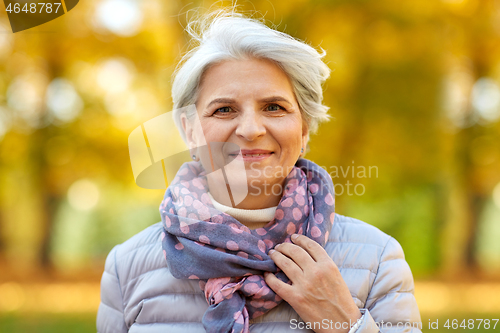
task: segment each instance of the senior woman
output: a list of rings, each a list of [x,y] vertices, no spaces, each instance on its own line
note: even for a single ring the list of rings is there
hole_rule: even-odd
[[[237,13],[223,11],[208,17],[201,35],[196,35],[188,28],[199,44],[185,56],[176,73],[172,91],[176,120],[181,134],[190,148],[193,161],[183,165],[170,185],[160,206],[162,221],[148,228],[112,250],[107,259],[101,285],[101,302],[97,319],[98,332],[285,332],[289,331],[328,332],[421,332],[420,316],[413,293],[413,279],[400,246],[396,240],[364,222],[334,213],[334,194],[332,181],[328,174],[315,164],[302,158],[311,132],[316,130],[320,122],[328,119],[327,108],[322,103],[322,84],[329,75],[329,69],[321,60],[324,55],[302,42]],[[232,171],[227,170],[226,181],[209,176],[232,160],[239,161],[245,173],[238,186],[226,185]],[[243,185],[246,191],[241,200],[233,201],[235,188]],[[219,158],[212,144],[219,143]]]

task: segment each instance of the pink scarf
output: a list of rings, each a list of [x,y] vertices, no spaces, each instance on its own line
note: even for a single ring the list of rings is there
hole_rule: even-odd
[[[182,279],[198,279],[209,306],[202,321],[207,332],[231,332],[244,333],[249,332],[249,320],[262,315],[279,304],[283,300],[267,286],[263,276],[264,272],[274,272],[281,281],[290,282],[285,274],[278,269],[267,253],[276,245],[285,242],[290,242],[290,236],[295,233],[306,235],[323,246],[326,244],[334,218],[334,191],[331,179],[327,172],[312,162],[304,159],[300,159],[285,180],[285,190],[277,208],[274,219],[264,227],[251,230],[229,215],[215,209],[207,193],[208,189],[204,170],[197,161],[184,164],[167,190],[160,209],[164,230],[162,237],[162,248],[170,270],[174,277]]]

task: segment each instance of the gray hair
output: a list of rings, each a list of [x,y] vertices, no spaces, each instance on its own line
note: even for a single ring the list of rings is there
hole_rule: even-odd
[[[200,83],[203,75],[207,69],[216,64],[230,59],[247,59],[251,57],[271,60],[287,74],[290,80],[302,115],[308,126],[310,133],[314,133],[317,129],[320,122],[327,121],[330,117],[327,113],[329,108],[322,104],[323,96],[322,85],[330,74],[330,68],[321,60],[327,53],[321,48],[322,54],[303,42],[294,38],[287,34],[268,27],[258,19],[246,17],[234,11],[225,9],[216,11],[201,18],[190,21],[186,28],[194,43],[198,44],[183,56],[174,73],[174,78],[172,86],[172,96],[175,122],[182,137],[186,141],[185,133],[182,129],[180,118],[183,111],[190,109],[185,107],[196,103],[198,97]]]

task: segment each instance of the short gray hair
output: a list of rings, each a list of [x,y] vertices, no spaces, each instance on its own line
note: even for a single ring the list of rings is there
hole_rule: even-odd
[[[208,68],[226,60],[255,58],[271,60],[287,74],[290,80],[302,115],[308,126],[310,133],[314,133],[317,129],[320,122],[327,121],[330,117],[327,113],[329,108],[322,104],[323,96],[322,84],[330,76],[330,68],[321,60],[327,53],[321,48],[321,53],[305,43],[292,37],[287,34],[268,27],[258,19],[247,17],[233,10],[221,9],[189,22],[186,29],[196,45],[182,57],[174,73],[174,78],[172,86],[172,96],[175,122],[184,140],[186,140],[181,124],[180,117],[184,107],[196,103],[198,97],[200,83],[203,75]]]

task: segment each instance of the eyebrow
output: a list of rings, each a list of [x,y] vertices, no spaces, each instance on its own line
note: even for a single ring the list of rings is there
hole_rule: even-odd
[[[286,98],[279,96],[272,96],[262,99],[260,99],[259,102],[269,103],[278,102],[284,102],[290,104],[288,105],[293,105]],[[205,107],[208,108],[212,105],[218,103],[220,104],[229,103],[227,104],[234,103],[235,103],[235,100],[230,98],[217,98],[213,100]]]

